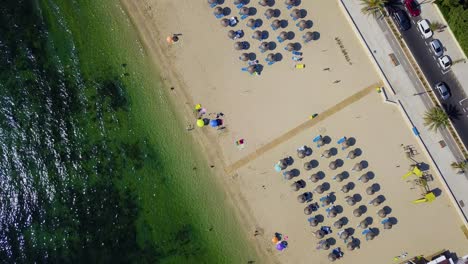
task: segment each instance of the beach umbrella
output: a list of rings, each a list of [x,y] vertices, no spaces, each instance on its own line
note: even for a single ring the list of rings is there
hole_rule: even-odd
[[[331,201],[327,196],[326,198],[322,200],[322,204],[325,206],[329,205],[331,202]]]
[[[335,170],[337,167],[336,161],[332,161],[331,163],[330,161],[329,167],[331,170]]]
[[[333,224],[334,227],[338,229],[342,228],[343,224],[343,222],[340,218],[339,220],[335,221]]]
[[[356,247],[354,243],[355,242],[350,241],[352,242],[348,242],[347,245],[347,249],[351,251],[353,251]]]
[[[280,26],[281,28],[281,21],[277,19],[276,19],[272,21],[271,26],[275,29],[279,28]]]
[[[369,180],[368,174],[366,173],[362,175],[357,179],[360,181],[364,183],[367,183]]]
[[[253,27],[255,26],[255,20],[253,19],[249,19],[246,24],[247,26],[252,28]]]
[[[262,42],[259,47],[261,50],[269,50],[269,46],[270,47],[268,42]],[[305,153],[303,153],[304,155],[303,157],[299,157],[301,158],[305,157]],[[299,152],[298,150],[298,154],[299,156]]]
[[[308,32],[304,34],[303,38],[305,41],[309,41],[313,39],[313,34],[312,32]],[[344,145],[344,142],[343,143]]]
[[[216,3],[217,5],[217,0],[208,0],[208,3],[211,4],[215,4]]]
[[[337,216],[337,212],[335,208],[332,208],[328,213],[328,217],[333,218]]]
[[[354,150],[353,150],[349,151],[349,152],[347,156],[348,159],[354,159],[356,156],[356,154]]]
[[[267,19],[269,19],[275,15],[275,11],[272,9],[267,9],[264,14]]]
[[[350,196],[347,196],[346,199],[347,204],[351,206],[355,205],[356,202],[354,198]]]
[[[247,71],[252,74],[253,73],[256,71],[256,65],[250,65],[249,67],[248,65]]]
[[[283,243],[280,242],[276,244],[276,249],[280,251],[284,250],[285,247],[284,247]]]
[[[333,178],[334,180],[338,182],[342,182],[344,178],[343,174],[340,173],[340,174],[335,175]]]
[[[293,51],[294,49],[294,44],[292,43],[288,43],[286,47],[284,48],[288,51]],[[323,146],[323,140],[321,141],[320,139],[318,142],[317,140],[317,145],[318,147]]]
[[[242,53],[239,58],[241,61],[248,61],[249,59],[249,54],[247,53]],[[280,168],[283,169],[285,169],[281,167],[283,166],[280,165]]]
[[[297,201],[301,203],[303,203],[307,201],[307,198],[306,193],[304,193],[297,196]]]
[[[230,26],[229,25],[229,20],[225,18],[224,18],[220,20],[220,24],[224,27]]]
[[[223,9],[222,7],[217,7],[215,8],[213,13],[216,15],[220,15],[224,14]]]
[[[312,165],[311,162],[305,162],[304,165],[304,169],[307,170],[307,171],[312,169]]]
[[[294,50],[294,48],[295,48],[293,43],[288,43],[286,47],[287,50],[290,51]],[[317,142],[317,147],[320,147],[324,145],[325,143],[323,139],[321,137]]]
[[[279,238],[276,236],[275,235],[272,239],[272,242],[276,244],[277,243],[279,242]]]
[[[268,0],[261,0],[257,3],[259,3],[259,5],[263,6],[267,6],[268,4]]]
[[[285,3],[287,5],[295,5],[296,3],[296,1],[294,0],[286,0]]]
[[[313,212],[313,211],[310,205],[308,207],[307,205],[304,209],[304,214],[309,215]]]
[[[229,30],[227,34],[230,39],[235,39],[233,38],[237,35],[236,34],[234,30]]]
[[[275,54],[271,53],[267,55],[267,59],[268,61],[272,61],[272,62],[276,61],[276,57]]]
[[[376,236],[374,232],[368,232],[366,235],[366,240],[373,240],[375,236]]]
[[[320,178],[319,177],[317,174],[312,174],[309,178],[310,181],[314,182],[314,183],[319,181]]]
[[[358,226],[359,227],[363,229],[367,228],[368,227],[368,223],[367,219],[365,219],[361,221]]]
[[[307,24],[306,20],[302,20],[298,22],[297,25],[301,31],[302,30],[303,30],[307,28]]]
[[[243,48],[243,43],[241,42],[235,42],[234,44],[234,48],[237,50],[242,50]]]
[[[297,153],[298,157],[302,159],[303,158],[307,155],[306,154],[304,150],[297,150]]]
[[[384,229],[391,229],[392,228],[392,224],[388,221],[384,223]]]
[[[360,207],[357,208],[353,210],[353,215],[356,217],[360,217],[362,214],[363,213]]]
[[[210,126],[212,127],[216,127],[220,124],[219,123],[218,119],[214,119],[210,121]]]
[[[357,163],[353,166],[352,170],[355,171],[361,171],[363,168],[362,164],[360,163],[361,162]]]
[[[301,18],[301,11],[298,9],[293,9],[291,13],[291,17],[296,18],[296,19]]]
[[[320,239],[324,237],[325,236],[325,232],[321,230],[318,230],[314,232],[316,238]]]
[[[324,189],[322,185],[319,185],[313,190],[319,194],[322,194],[324,191]]]
[[[314,227],[318,225],[318,220],[314,218],[309,221],[311,227],[312,226]]]
[[[345,139],[342,143],[342,148],[345,149],[349,147],[350,145],[350,143],[348,139]],[[309,34],[310,33],[310,40],[314,39],[313,38],[313,34],[314,35],[312,32],[308,32],[305,34]]]
[[[295,182],[291,184],[291,188],[293,191],[297,191],[301,188],[299,183],[297,182]]]
[[[347,230],[343,230],[340,234],[339,238],[340,236],[340,240],[341,239],[345,240],[346,239],[349,237],[349,232]]]
[[[292,172],[291,171],[287,171],[283,173],[285,179],[289,180],[293,178],[294,176]]]
[[[375,192],[375,191],[372,186],[370,186],[366,189],[366,193],[369,195],[373,195]]]
[[[337,257],[332,251],[330,254],[329,252],[328,259],[328,260],[332,262],[336,261]]]
[[[321,157],[323,157],[327,158],[331,157],[331,150],[329,149],[327,150],[326,150],[322,153]]]
[[[205,124],[203,120],[202,119],[198,119],[196,124],[197,124],[198,127],[202,127],[206,125]]]
[[[350,189],[348,185],[348,184],[344,185],[343,185],[341,189],[342,192],[344,193],[348,193]]]
[[[325,240],[324,242],[320,244],[320,249],[324,250],[328,250],[330,247],[329,243]]]
[[[278,163],[281,169],[283,170],[287,168],[288,164],[286,159],[281,159]],[[247,57],[249,55],[245,53],[244,53]]]
[[[242,15],[249,15],[249,8],[247,7],[243,7],[239,10],[239,14]]]
[[[256,31],[254,31],[252,37],[253,38],[259,40],[263,39],[262,38],[262,32],[258,30]]]
[[[381,204],[382,202],[380,198],[378,197],[375,198],[370,202],[373,206],[377,206]]]
[[[378,214],[378,216],[382,218],[386,217],[387,214],[385,210],[384,209],[380,209],[377,214]]]
[[[288,33],[284,31],[282,31],[281,33],[280,31],[279,37],[280,39],[285,40],[288,38]]]

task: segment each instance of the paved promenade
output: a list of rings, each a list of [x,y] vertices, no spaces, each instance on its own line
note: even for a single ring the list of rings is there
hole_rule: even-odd
[[[368,51],[369,57],[375,62],[375,66],[381,71],[382,77],[386,84],[388,101],[399,105],[401,110],[408,118],[409,130],[414,127],[418,130],[421,143],[427,151],[442,179],[445,183],[446,190],[441,190],[452,193],[452,201],[457,208],[461,217],[468,227],[468,177],[464,174],[459,174],[449,165],[453,162],[459,160],[463,157],[447,131],[433,132],[426,129],[423,118],[425,111],[433,106],[430,99],[407,60],[404,54],[383,20],[378,21],[371,16],[367,17],[361,14],[360,1],[350,0],[340,0],[340,5],[352,24],[354,29]],[[394,67],[390,54],[396,58],[400,65]],[[447,146],[442,147],[441,142]]]

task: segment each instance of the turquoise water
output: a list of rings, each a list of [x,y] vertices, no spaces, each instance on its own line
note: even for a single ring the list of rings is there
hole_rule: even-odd
[[[0,6],[0,155],[0,261],[10,263],[83,263],[245,263],[249,260],[256,260],[256,255],[239,231],[239,224],[229,207],[222,202],[225,198],[203,159],[175,114],[158,78],[118,2],[110,0],[5,0]]]

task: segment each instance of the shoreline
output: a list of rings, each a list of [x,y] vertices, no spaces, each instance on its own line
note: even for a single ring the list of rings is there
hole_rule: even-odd
[[[177,87],[173,90],[167,89],[162,90],[170,99],[171,107],[182,123],[183,122],[193,124],[193,115],[192,108],[194,104],[187,91],[187,86],[182,79],[172,63],[169,54],[162,46],[166,44],[161,37],[158,42],[150,32],[145,18],[146,14],[139,5],[131,1],[125,0],[120,0],[120,4],[133,26],[146,52],[154,66],[159,70],[159,74],[164,88]],[[274,258],[264,250],[261,244],[257,239],[252,239],[250,236],[258,225],[254,219],[251,210],[244,197],[240,194],[239,185],[233,185],[229,180],[232,176],[225,172],[226,165],[223,153],[219,143],[215,144],[210,143],[217,141],[216,137],[195,129],[190,132],[197,148],[201,149],[204,157],[208,165],[212,164],[215,165],[210,176],[214,176],[215,183],[226,196],[225,203],[234,209],[237,221],[242,228],[243,234],[247,242],[254,246],[255,251],[260,259],[255,261],[261,263],[280,263],[278,259]],[[154,25],[153,29],[157,31],[162,36],[158,27]],[[162,65],[169,65],[163,69]]]

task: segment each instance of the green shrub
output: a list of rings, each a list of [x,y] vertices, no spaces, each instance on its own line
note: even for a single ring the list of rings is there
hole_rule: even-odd
[[[457,40],[462,48],[467,55],[468,53],[468,0],[437,0],[436,2],[448,23]]]

